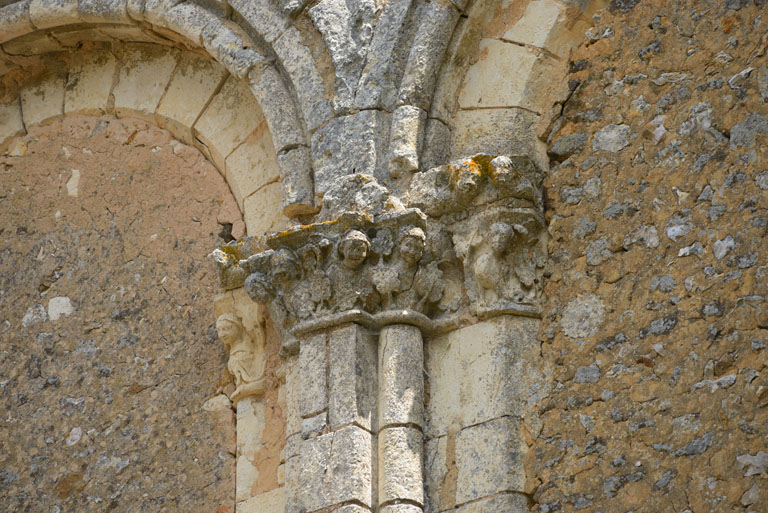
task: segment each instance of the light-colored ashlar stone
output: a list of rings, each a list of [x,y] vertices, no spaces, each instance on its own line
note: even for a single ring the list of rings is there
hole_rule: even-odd
[[[423,427],[424,421],[423,339],[419,328],[409,325],[391,325],[383,328],[380,333],[379,346],[379,424],[381,428],[391,424],[411,424]]]
[[[265,119],[256,100],[245,82],[234,77],[230,76],[219,91],[211,101],[194,126],[196,136],[208,149],[214,163],[221,170],[225,169],[224,162],[231,152],[250,135]]]
[[[393,427],[381,430],[378,439],[378,457],[379,467],[378,500],[380,505],[397,500],[408,500],[423,505],[424,501],[423,471],[422,467],[423,445],[423,435],[421,431],[415,428],[407,427]]]
[[[351,505],[346,505],[334,510],[334,513],[370,513],[370,510],[361,506],[353,504],[349,504]]]
[[[459,11],[447,3],[435,2],[430,2],[423,7],[420,25],[413,41],[398,95],[398,105],[414,105],[426,111],[429,110],[437,76],[437,70],[442,62],[449,40],[460,15]]]
[[[318,70],[310,49],[305,45],[301,35],[296,27],[289,27],[273,42],[273,47],[293,83],[298,99],[300,109],[308,130],[313,131],[331,118],[333,113],[330,100],[331,93],[331,85],[327,88]]]
[[[336,118],[313,134],[311,147],[315,168],[315,189],[317,194],[324,194],[336,177],[357,173],[375,176],[378,167],[382,166],[388,149],[386,135],[390,115],[374,110],[367,110],[352,115]]]
[[[312,416],[326,409],[328,405],[328,396],[326,376],[327,358],[327,343],[325,334],[320,334],[304,339],[301,343],[299,355],[299,373],[301,381],[300,412],[303,419]]]
[[[255,454],[261,447],[263,435],[266,423],[266,414],[265,407],[262,401],[252,397],[247,397],[238,402],[237,407],[237,471],[235,475],[236,479],[236,500],[241,501],[251,497],[251,490],[258,477],[258,465],[254,458]]]
[[[250,488],[257,480],[259,476],[259,468],[245,455],[241,455],[236,458],[236,463],[235,474],[236,478],[235,493],[235,501],[243,501],[251,497]]]
[[[500,494],[490,498],[466,504],[451,511],[454,513],[527,513],[530,511],[528,498],[524,495],[519,493],[507,493]]]
[[[180,56],[178,67],[168,83],[168,87],[157,108],[155,114],[156,121],[161,127],[166,128],[185,143],[190,144],[194,142],[192,127],[222,82],[227,76],[226,70],[221,66],[211,59],[198,54],[186,52]],[[242,205],[240,199],[238,203]]]
[[[7,42],[3,46],[4,52],[10,55],[21,55],[26,56],[65,51],[67,49],[63,46],[46,31],[38,31],[24,35]]]
[[[215,23],[218,18],[214,14],[202,7],[193,3],[183,3],[173,7],[162,14],[163,18],[163,27],[169,31],[176,34],[175,39],[179,39],[179,35],[188,40],[198,45],[202,45],[203,40],[202,37],[203,29],[211,23]]]
[[[379,509],[380,513],[420,513],[424,510],[420,507],[412,504],[402,503],[404,504],[392,504],[384,506]]]
[[[307,145],[308,141],[304,134],[301,124],[297,107],[295,101],[278,70],[272,65],[266,66],[255,66],[249,74],[248,78],[251,90],[261,106],[273,137],[276,152],[281,152],[287,148],[299,145]]]
[[[467,72],[458,100],[460,108],[524,106],[525,85],[528,79],[537,57],[534,53],[518,45],[492,39],[483,39],[480,44],[479,54],[480,58]]]
[[[285,482],[286,496],[285,513],[300,513],[302,510],[300,492],[301,494],[301,460],[299,456],[286,459],[285,466]]]
[[[548,169],[548,160],[545,143],[536,137],[536,126],[539,121],[539,115],[524,109],[514,108],[490,108],[475,110],[461,110],[456,113],[453,125],[451,150],[453,157],[483,153],[498,155],[518,155],[522,154],[530,156],[541,169]],[[515,133],[515,137],[508,136]]]
[[[331,332],[329,336],[329,422],[332,430],[348,424],[356,424],[368,430],[375,430],[377,350],[376,338],[360,325],[352,324]]]
[[[19,99],[7,104],[0,104],[0,151],[3,151],[12,138],[18,135],[25,133],[25,129],[23,121],[20,100]]]
[[[277,2],[266,0],[231,0],[229,3],[235,11],[242,16],[249,25],[268,43],[272,43],[287,29],[290,24],[290,20],[279,8]]]
[[[346,502],[358,502],[368,507],[372,507],[372,435],[359,427],[347,427],[337,431],[307,440],[301,446],[299,483],[300,491],[300,507],[308,513]]]
[[[253,67],[266,65],[266,59],[252,43],[248,35],[237,24],[221,20],[217,23],[210,23],[202,29],[202,38],[205,49],[234,76],[240,79],[244,79]]]
[[[318,436],[324,432],[326,432],[326,428],[328,423],[328,416],[326,411],[307,418],[303,418],[301,422],[301,435],[303,439],[306,439]]]
[[[433,338],[427,345],[426,369],[430,379],[430,400],[428,404],[429,423],[427,428],[428,436],[445,435],[451,426],[469,426],[522,411],[527,402],[535,399],[531,391],[539,389],[537,377],[523,369],[524,353],[538,352],[537,334],[539,321],[532,318],[501,316]]]
[[[441,503],[441,497],[444,495],[443,488],[451,485],[445,481],[448,473],[447,458],[447,451],[448,437],[446,436],[426,440],[424,447],[424,464],[425,496],[426,502],[433,511],[443,511],[449,506]]]
[[[54,121],[63,117],[64,111],[65,76],[57,74],[48,74],[38,82],[24,87],[21,92],[21,102],[23,119],[26,126],[39,123]]]
[[[562,55],[567,47],[567,38],[559,37],[564,30],[563,26],[566,22],[567,8],[563,3],[556,0],[536,0],[528,3],[525,11],[520,19],[504,33],[503,39],[523,45],[528,45],[547,50],[557,55]]]
[[[113,89],[115,111],[118,116],[125,116],[138,117],[154,123],[154,113],[165,91],[177,63],[178,51],[155,45],[137,43],[133,43],[126,46],[119,74],[118,82]]]
[[[33,31],[35,28],[32,24],[30,17],[30,0],[24,0],[22,1],[3,6],[0,10],[0,43],[4,43],[14,38]]]
[[[286,506],[286,491],[285,487],[280,487],[269,491],[261,493],[236,504],[235,513],[284,513]]]
[[[307,146],[301,146],[281,153],[277,156],[282,192],[283,214],[288,217],[315,212],[316,208],[311,151]]]
[[[422,156],[421,159],[422,168],[426,170],[445,164],[448,161],[450,153],[449,148],[451,137],[450,129],[443,122],[438,119],[431,118],[426,121]]]
[[[288,226],[288,219],[282,214],[281,201],[281,188],[280,183],[271,183],[264,186],[248,197],[244,201],[244,209],[243,214],[247,229],[248,235],[259,235],[271,231],[278,231],[283,229]]]
[[[489,496],[504,491],[524,491],[525,471],[523,464],[523,449],[525,445],[520,436],[520,421],[512,417],[504,417],[463,429],[456,436],[455,448],[456,454],[456,464],[458,468],[456,500],[459,504]]]
[[[244,199],[266,184],[277,181],[280,177],[277,158],[272,143],[271,135],[264,121],[259,128],[255,131],[234,151],[226,159],[226,175],[227,181],[238,204],[242,210]]]
[[[106,112],[110,94],[113,84],[115,70],[118,64],[117,60],[110,50],[102,50],[86,56],[79,54],[75,55],[73,64],[70,68],[67,79],[64,100],[64,110],[66,114],[73,113],[92,115],[99,115]]]
[[[423,141],[424,130],[427,114],[424,110],[411,106],[401,106],[396,109],[392,117],[392,129],[390,145],[390,152],[389,171],[391,176],[397,177],[419,170],[419,158]]]
[[[76,23],[80,21],[78,10],[78,0],[32,0],[29,7],[30,18],[33,25],[39,29],[41,29]]]
[[[107,22],[120,23],[131,23],[132,21],[128,14],[126,0],[78,0],[78,11],[81,22],[92,23],[103,23]]]
[[[289,356],[283,359],[283,364],[285,368],[286,381],[284,387],[286,390],[286,438],[289,439],[293,435],[301,431],[300,398],[300,384],[298,356]],[[292,454],[286,454],[286,458],[290,458]],[[286,453],[288,446],[286,443]]]

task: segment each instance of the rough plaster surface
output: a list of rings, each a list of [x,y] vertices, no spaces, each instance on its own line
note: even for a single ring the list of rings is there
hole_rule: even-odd
[[[227,401],[211,401],[229,381],[224,346],[216,339],[211,312],[215,276],[204,255],[221,240],[222,222],[236,222],[240,216],[224,180],[197,150],[174,141],[167,132],[134,120],[72,116],[45,127],[30,127],[28,135],[15,140],[16,156],[0,156],[0,377],[0,490],[0,511],[234,511],[234,415]]]
[[[756,471],[745,462],[765,453],[768,434],[768,333],[766,228],[768,224],[767,146],[766,17],[764,2],[611,2],[617,10],[601,12],[584,45],[571,57],[569,81],[574,93],[565,106],[561,129],[551,137],[552,172],[548,182],[551,275],[544,288],[548,299],[540,332],[542,357],[554,366],[553,393],[541,403],[542,428],[529,455],[529,479],[533,480],[535,511],[755,512],[768,510],[766,470]]]

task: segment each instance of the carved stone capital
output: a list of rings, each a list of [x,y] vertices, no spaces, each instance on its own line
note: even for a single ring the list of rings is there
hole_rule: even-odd
[[[530,158],[479,155],[414,175],[405,206],[372,178],[356,174],[341,178],[329,192],[316,222],[267,236],[265,240],[244,239],[219,248],[212,253],[225,288],[243,287],[254,301],[266,305],[276,325],[297,335],[344,322],[356,322],[378,328],[398,322],[417,325],[424,331],[438,331],[470,322],[472,316],[484,318],[506,313],[537,316],[541,276],[546,248],[546,234],[542,212],[542,174]]]

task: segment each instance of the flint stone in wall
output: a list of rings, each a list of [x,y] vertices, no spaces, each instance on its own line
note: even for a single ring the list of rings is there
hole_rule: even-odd
[[[343,429],[305,441],[302,445],[300,453],[300,473],[299,482],[301,507],[307,512],[311,512],[344,502],[355,501],[372,507],[372,434],[356,427],[348,427]]]
[[[456,502],[463,503],[492,495],[504,491],[524,491],[525,471],[523,463],[524,455],[521,449],[525,445],[520,439],[520,421],[512,417],[504,417],[466,428],[456,435],[456,463],[458,470]]]
[[[628,137],[630,133],[630,126],[624,125],[609,124],[603,128],[594,135],[592,146],[594,151],[605,151],[615,153],[621,150],[629,144]]]

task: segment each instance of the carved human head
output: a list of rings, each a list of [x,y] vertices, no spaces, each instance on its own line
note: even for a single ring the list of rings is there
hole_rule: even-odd
[[[402,231],[400,238],[400,254],[407,263],[414,264],[418,262],[423,255],[426,241],[426,236],[423,230],[417,227],[409,227]]]
[[[370,242],[367,236],[359,230],[350,230],[343,238],[339,246],[339,251],[344,266],[350,269],[358,268],[364,261],[366,257],[370,246]]]
[[[298,254],[304,273],[313,271],[317,266],[321,257],[320,249],[316,246],[312,244],[308,244],[302,247],[298,250]]]
[[[216,327],[219,338],[227,345],[231,345],[238,340],[243,330],[243,326],[241,320],[235,315],[230,313],[226,313],[218,316],[216,323]]]
[[[272,296],[272,291],[267,276],[259,272],[253,272],[245,279],[244,287],[246,292],[252,300],[258,303],[263,304],[267,303]]]
[[[489,243],[494,253],[498,255],[502,254],[508,247],[515,233],[513,226],[504,222],[496,222],[491,225],[489,236]]]
[[[273,254],[271,262],[272,275],[277,283],[284,283],[296,278],[299,276],[299,268],[296,259],[291,251],[285,248],[281,248]]]

